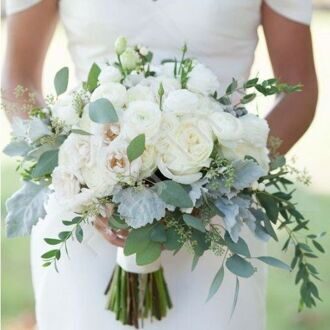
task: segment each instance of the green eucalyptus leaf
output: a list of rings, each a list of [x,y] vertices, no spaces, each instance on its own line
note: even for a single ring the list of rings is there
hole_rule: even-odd
[[[41,256],[41,258],[45,259],[49,259],[55,257],[56,257],[57,254],[59,250],[57,249],[52,250],[48,251]]]
[[[271,266],[283,269],[289,271],[291,271],[291,267],[285,263],[278,259],[273,257],[267,256],[261,256],[256,258],[263,262]]]
[[[194,229],[192,229],[192,237],[191,237],[193,244],[193,248],[196,256],[202,256],[206,250],[207,251],[209,249],[210,245],[209,241],[206,238],[206,234]]]
[[[274,199],[271,195],[264,192],[258,192],[257,191],[256,196],[261,205],[265,210],[267,215],[272,222],[275,223],[276,223],[277,220],[279,215],[279,209],[278,204],[275,198]]]
[[[124,250],[124,254],[127,256],[134,254],[140,251],[142,251],[147,247],[149,242],[151,241],[150,234],[152,228],[154,228],[150,225],[149,225],[136,229],[132,229],[129,233],[125,243]]]
[[[93,135],[92,134],[86,131],[79,129],[72,129],[71,132],[72,133],[80,135],[89,136]]]
[[[236,254],[235,254],[228,258],[226,262],[226,266],[230,272],[231,271],[234,274],[241,277],[248,278],[252,276],[255,272],[255,269],[250,262],[247,261],[243,258]]]
[[[193,207],[193,203],[188,193],[184,187],[180,184],[174,181],[170,180],[167,180],[156,183],[154,186],[158,194],[164,202],[171,205],[182,208],[189,208]]]
[[[143,153],[145,149],[145,134],[141,134],[137,136],[128,144],[127,151],[128,160],[131,162],[140,157]]]
[[[145,248],[141,250],[136,253],[136,261],[137,265],[142,266],[147,265],[155,261],[160,257],[161,253],[161,245],[159,242],[149,241]]]
[[[240,288],[239,281],[238,277],[236,277],[236,281],[234,297],[231,313],[230,319],[231,319],[233,315],[236,308],[237,303],[238,299],[239,291]]]
[[[150,237],[152,241],[156,242],[163,243],[167,241],[167,236],[164,224],[158,223],[152,229],[150,233]]]
[[[80,225],[79,223],[76,227],[75,231],[75,235],[78,242],[81,243],[83,240],[83,230],[81,226]]]
[[[69,71],[68,67],[64,67],[58,71],[55,76],[54,82],[54,86],[56,91],[56,93],[58,96],[62,94],[67,90],[69,77]]]
[[[207,301],[209,301],[216,293],[219,289],[222,283],[223,283],[224,275],[224,269],[223,265],[222,265],[216,274],[212,282],[211,286],[209,290]]]
[[[63,240],[50,238],[45,238],[44,240],[47,244],[52,245],[57,245],[63,242],[61,241]]]
[[[111,123],[118,122],[118,117],[115,109],[111,102],[108,99],[104,98],[100,98],[95,101],[90,103],[89,108],[89,114],[90,118],[93,122],[100,123]]]
[[[38,178],[47,175],[51,174],[55,168],[58,164],[58,154],[59,150],[57,149],[55,150],[50,150],[45,152],[41,155],[37,164],[33,170],[32,173],[32,177],[34,178]]]
[[[188,214],[184,214],[183,217],[184,222],[190,227],[191,227],[201,232],[206,232],[205,227],[201,219]]]
[[[231,252],[242,255],[249,258],[251,257],[251,255],[247,244],[240,236],[236,244],[233,240],[232,240],[228,232],[226,231],[224,238],[227,246],[230,250]]]
[[[98,84],[98,78],[101,72],[101,70],[99,66],[96,64],[94,62],[89,72],[87,81],[86,86],[87,90],[91,92],[92,92],[97,88]]]
[[[169,228],[166,232],[167,236],[167,240],[164,244],[165,249],[173,251],[179,250],[182,246],[183,244],[177,232],[176,232],[174,228]]]

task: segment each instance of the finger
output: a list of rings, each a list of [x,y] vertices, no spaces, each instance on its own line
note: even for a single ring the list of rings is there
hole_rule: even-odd
[[[104,237],[112,244],[117,246],[124,247],[125,244],[125,240],[117,236],[114,232],[110,230],[107,230],[103,232]]]
[[[96,217],[94,221],[94,225],[96,228],[97,229],[101,231],[107,228],[108,226],[108,219],[100,216],[99,216],[97,217]]]
[[[117,230],[116,232],[117,236],[119,236],[123,238],[127,238],[129,232],[127,231],[129,230]]]

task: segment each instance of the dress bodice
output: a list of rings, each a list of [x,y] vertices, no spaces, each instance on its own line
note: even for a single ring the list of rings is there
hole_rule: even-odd
[[[260,8],[262,0],[156,0],[59,0],[60,17],[68,36],[69,49],[76,67],[76,72],[79,79],[85,78],[86,71],[94,61],[101,61],[112,56],[114,40],[120,35],[125,35],[132,44],[142,44],[148,46],[154,53],[156,59],[179,56],[179,50],[185,41],[188,45],[190,55],[199,59],[217,73],[220,81],[225,85],[234,77],[240,79],[246,79],[253,61],[254,53],[257,42],[257,28],[260,23]],[[311,0],[264,0],[275,10],[291,19],[304,23],[309,23],[311,14]],[[7,10],[9,14],[22,10],[43,0],[7,0]]]

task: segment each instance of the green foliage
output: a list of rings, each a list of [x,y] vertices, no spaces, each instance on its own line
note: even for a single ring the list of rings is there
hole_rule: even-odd
[[[90,69],[88,76],[87,83],[86,81],[85,87],[88,91],[92,93],[97,87],[98,85],[98,78],[101,72],[101,70],[99,66],[95,63],[94,62]]]
[[[224,277],[224,268],[222,264],[220,268],[218,271],[215,276],[213,280],[208,294],[207,301],[208,301],[216,294],[220,287],[223,281]]]
[[[195,229],[201,232],[205,233],[205,227],[201,219],[188,214],[184,214],[183,217],[184,222],[190,227]]]
[[[32,172],[32,177],[35,178],[39,178],[45,176],[50,175],[58,164],[58,149],[54,149],[56,150],[50,150],[43,153],[40,157],[37,163]]]
[[[56,93],[58,96],[66,92],[68,85],[69,75],[69,71],[68,67],[64,67],[58,71],[55,76],[54,82],[54,86],[56,91]]]
[[[227,259],[226,264],[227,269],[236,275],[244,278],[248,278],[252,276],[255,272],[256,271],[252,264],[245,259],[236,254],[233,254],[232,256]]]
[[[291,270],[290,266],[289,266],[280,260],[273,257],[267,256],[261,256],[256,258],[263,262],[271,266],[283,269],[288,271],[292,271]]]
[[[226,232],[224,236],[225,243],[232,253],[238,254],[243,256],[246,257],[250,258],[251,256],[247,243],[246,243],[240,236],[236,244],[232,239],[227,231]]]
[[[131,162],[140,157],[143,153],[145,149],[145,134],[141,134],[137,136],[128,144],[127,151],[128,160]]]
[[[101,98],[89,104],[89,113],[90,119],[94,122],[102,124],[107,123],[113,123],[118,122],[118,117],[115,109],[111,102],[107,99],[105,98]]]

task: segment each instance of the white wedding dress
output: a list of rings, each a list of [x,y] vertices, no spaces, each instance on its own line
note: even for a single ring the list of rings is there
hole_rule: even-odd
[[[230,82],[232,77],[246,79],[254,58],[254,53],[257,42],[257,28],[260,23],[260,0],[59,0],[60,17],[68,35],[69,47],[75,64],[78,78],[85,79],[87,71],[93,61],[102,61],[111,55],[114,41],[118,35],[126,35],[132,44],[144,44],[154,51],[156,59],[179,55],[179,50],[185,41],[189,47],[189,54],[198,58],[216,72],[224,88]],[[103,293],[115,264],[116,248],[106,242],[92,226],[85,228],[85,239],[83,243],[71,242],[69,246],[70,259],[63,255],[59,264],[59,274],[51,268],[42,268],[41,254],[50,248],[43,242],[43,237],[55,237],[59,231],[64,229],[60,221],[66,218],[59,209],[57,214],[53,213],[35,227],[32,234],[32,270],[36,301],[36,313],[39,330],[112,330],[129,329],[115,320],[114,315],[105,309],[106,298]],[[210,254],[203,256],[195,270],[191,272],[191,255],[186,251],[182,251],[174,257],[164,251],[162,259],[174,307],[162,322],[145,323],[145,330],[242,330],[265,330],[265,296],[266,274],[264,266],[257,263],[258,271],[251,279],[240,279],[240,291],[236,311],[230,321],[230,315],[235,287],[235,278],[226,272],[223,285],[215,297],[207,303],[205,302],[210,284],[222,261]],[[304,24],[309,24],[311,15],[311,0],[266,0],[275,11],[288,18]],[[42,0],[7,0],[7,13],[12,14],[32,7]],[[252,256],[266,255],[266,245],[254,238],[248,231],[244,231],[244,236],[250,245]]]

